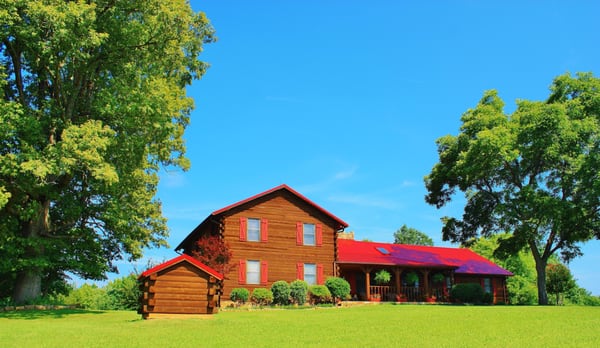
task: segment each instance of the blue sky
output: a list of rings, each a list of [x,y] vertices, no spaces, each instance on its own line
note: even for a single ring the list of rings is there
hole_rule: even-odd
[[[149,249],[145,257],[160,262],[176,255],[172,249],[210,212],[283,183],[287,184],[348,223],[358,239],[392,242],[394,233],[403,223],[427,233],[439,245],[451,245],[441,241],[441,216],[462,213],[461,199],[439,210],[425,203],[423,178],[437,161],[435,139],[447,134],[457,134],[462,113],[475,106],[485,90],[496,89],[506,103],[506,112],[513,112],[516,99],[544,100],[553,77],[567,72],[600,71],[599,20],[600,2],[588,1],[419,1],[192,1],[193,9],[204,11],[216,29],[218,42],[206,46],[201,59],[212,64],[206,75],[188,90],[197,105],[185,136],[192,165],[190,172],[162,170],[159,196],[171,230],[169,249]],[[581,286],[600,296],[600,241],[587,242],[583,256],[569,265]],[[132,265],[119,263],[121,274],[128,272]]]

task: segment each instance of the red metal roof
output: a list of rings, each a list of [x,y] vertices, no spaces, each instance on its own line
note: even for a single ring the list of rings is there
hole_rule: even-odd
[[[149,269],[142,273],[138,278],[146,277],[152,274],[163,270],[169,267],[177,264],[181,262],[187,262],[220,280],[221,280],[225,277],[223,275],[210,267],[202,263],[198,260],[186,254],[183,254],[179,256],[165,262]]]
[[[339,218],[329,212],[301,194],[294,190],[290,187],[284,184],[283,184],[263,192],[220,209],[215,211],[211,215],[213,216],[218,215],[234,208],[250,202],[280,190],[285,190],[291,193],[315,208],[321,212],[337,222],[342,227],[348,227],[348,224]]]
[[[457,248],[435,247],[400,244],[383,243],[338,239],[338,263],[363,264],[420,267],[447,268],[454,268],[457,274],[474,274],[495,275],[512,276],[512,273],[470,250],[463,248]]]

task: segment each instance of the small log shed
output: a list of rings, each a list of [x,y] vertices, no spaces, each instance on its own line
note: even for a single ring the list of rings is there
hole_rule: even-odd
[[[188,255],[184,254],[156,266],[144,272],[139,276],[140,288],[142,292],[138,313],[145,319],[186,314],[212,314],[217,313],[220,306],[220,297],[222,293],[223,275]]]

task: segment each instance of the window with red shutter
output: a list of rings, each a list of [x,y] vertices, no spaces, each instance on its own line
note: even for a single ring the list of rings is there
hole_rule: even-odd
[[[302,280],[304,280],[304,264],[302,263],[297,263],[297,279]]]
[[[261,264],[260,277],[260,281],[261,285],[266,285],[268,281],[268,266],[267,261],[262,261]]]
[[[316,269],[317,267],[317,284],[322,285],[324,284],[323,264],[317,264]]]
[[[296,227],[296,239],[297,245],[303,245],[303,223],[301,222],[297,222]]]
[[[244,217],[240,217],[240,221],[239,236],[240,241],[246,241],[247,239],[247,219]]]
[[[266,219],[261,219],[261,227],[260,236],[261,242],[267,242],[268,240],[268,220]]]
[[[322,246],[323,239],[322,230],[322,225],[320,224],[316,224],[316,246]]]
[[[238,279],[239,284],[246,284],[246,262],[245,260],[241,260],[239,262],[239,266],[238,273],[239,281]]]

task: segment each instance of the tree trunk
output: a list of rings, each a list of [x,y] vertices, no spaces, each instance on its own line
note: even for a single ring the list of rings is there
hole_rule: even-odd
[[[40,270],[25,270],[18,273],[15,284],[13,295],[13,299],[16,304],[21,304],[26,303],[37,298],[41,295],[41,288],[42,278]]]
[[[40,202],[39,212],[36,217],[22,224],[22,237],[32,240],[26,248],[22,257],[34,264],[44,253],[44,249],[39,240],[43,235],[47,235],[49,230],[49,216],[50,200],[44,200]],[[13,294],[13,301],[17,304],[22,304],[33,300],[41,296],[42,280],[42,269],[34,266],[25,266],[17,272]]]
[[[538,295],[538,305],[548,305],[548,298],[546,288],[546,272],[547,260],[541,258],[535,260],[536,264],[537,279]]]

